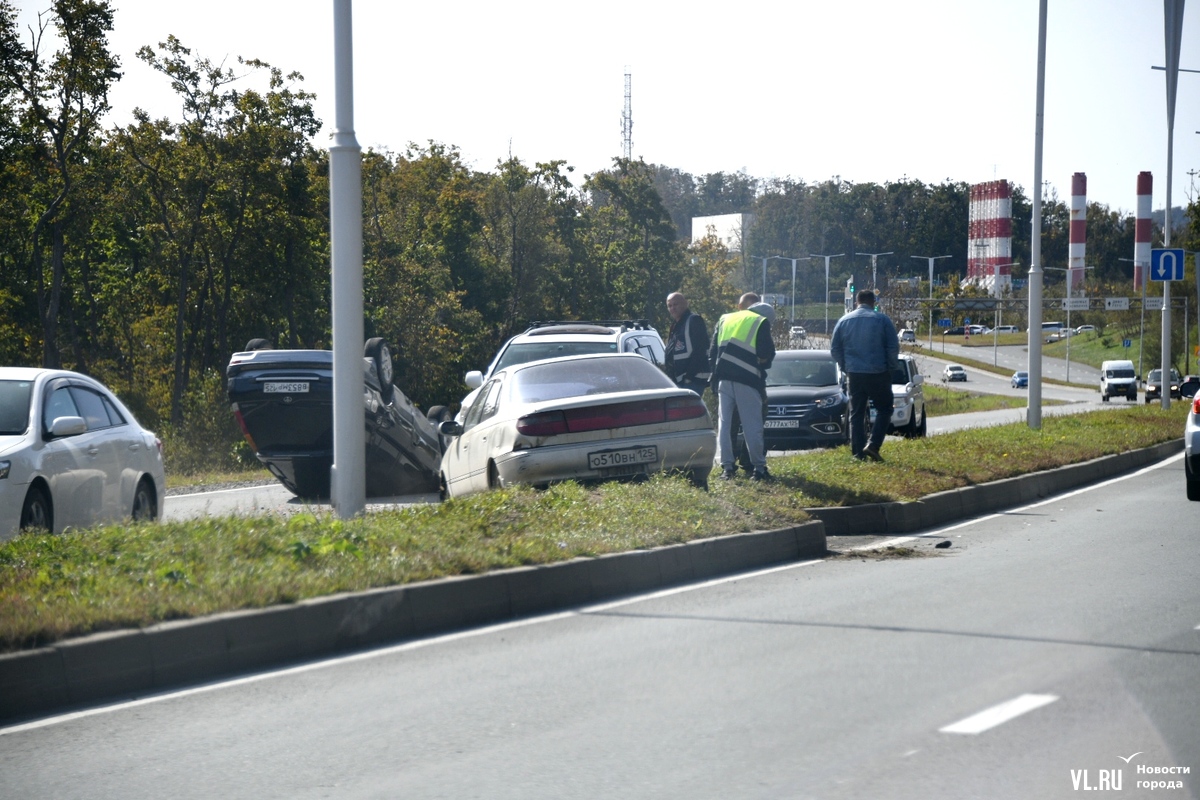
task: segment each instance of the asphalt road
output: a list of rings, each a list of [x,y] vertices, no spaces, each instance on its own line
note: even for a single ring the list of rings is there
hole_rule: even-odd
[[[854,553],[389,648],[0,731],[0,785],[6,798],[435,798],[642,798],[1062,798],[1121,779],[1122,796],[1196,797],[1200,784],[1200,541],[1196,534],[1196,507],[1184,498],[1181,460],[1178,456],[1146,470],[1028,507],[939,530],[911,543],[923,557],[878,559]],[[1152,792],[1136,783],[1146,780],[1182,780],[1183,789]],[[830,542],[834,550],[873,542],[869,536]],[[1192,774],[1138,773],[1138,768],[1189,768]]]

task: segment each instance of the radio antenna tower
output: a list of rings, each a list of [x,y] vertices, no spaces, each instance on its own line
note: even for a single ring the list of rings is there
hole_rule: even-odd
[[[624,110],[622,116],[623,156],[625,160],[632,160],[632,128],[633,124],[631,102],[631,73],[626,65],[624,76],[625,93],[624,98]]]

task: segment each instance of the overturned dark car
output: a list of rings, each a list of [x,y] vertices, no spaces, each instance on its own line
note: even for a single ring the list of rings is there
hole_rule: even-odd
[[[254,454],[286,488],[302,498],[329,497],[333,446],[333,352],[325,350],[273,350],[265,341],[256,339],[247,344],[247,350],[233,354],[227,368],[227,391],[233,412]],[[390,350],[381,338],[367,340],[364,361],[364,405],[366,432],[366,496],[384,497],[437,491],[440,462],[444,446],[436,425],[450,416],[444,406],[435,406],[425,415],[393,384]]]

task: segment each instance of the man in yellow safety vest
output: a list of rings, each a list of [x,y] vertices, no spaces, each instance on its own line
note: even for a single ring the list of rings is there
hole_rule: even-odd
[[[724,480],[732,479],[736,473],[736,454],[734,450],[734,414],[740,418],[744,439],[753,470],[750,480],[766,480],[770,478],[766,463],[763,433],[765,397],[765,373],[774,359],[775,349],[771,333],[773,309],[760,302],[759,294],[748,292],[740,297],[737,311],[722,316],[717,323],[709,352],[713,384],[718,398],[718,459]]]

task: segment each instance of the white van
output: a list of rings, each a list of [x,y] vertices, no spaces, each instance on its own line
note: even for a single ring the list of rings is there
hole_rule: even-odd
[[[1020,332],[1018,326],[1010,325],[999,325],[993,331],[999,334],[1015,334]]]
[[[1137,402],[1137,381],[1133,362],[1129,360],[1110,360],[1102,362],[1100,382],[1100,392],[1102,401],[1107,402],[1112,396],[1124,396],[1127,400]]]

